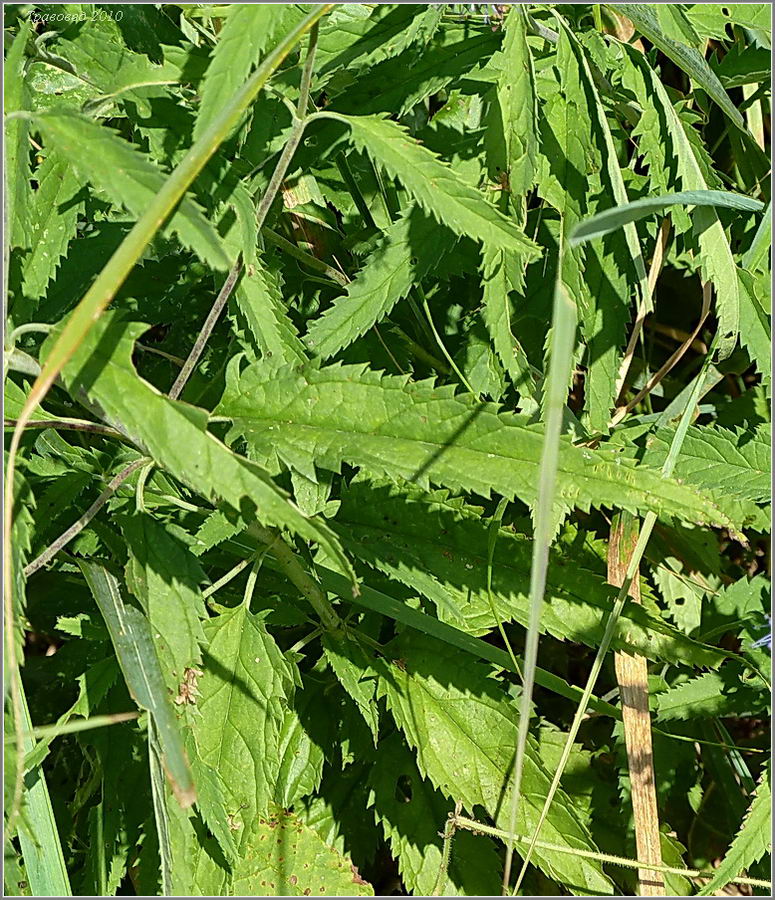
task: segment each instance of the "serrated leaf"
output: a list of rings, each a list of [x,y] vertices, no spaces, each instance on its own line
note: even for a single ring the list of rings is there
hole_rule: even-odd
[[[479,192],[460,179],[453,169],[428,149],[411,137],[401,125],[379,116],[348,116],[330,113],[328,115],[348,125],[352,139],[358,149],[365,151],[373,161],[392,178],[397,178],[416,202],[442,224],[450,228],[458,235],[471,237],[488,245],[525,254],[529,259],[540,256],[539,249],[514,222],[508,219]]]
[[[204,627],[208,643],[198,684],[200,695],[196,704],[201,716],[194,720],[193,729],[202,760],[217,772],[224,786],[228,810],[244,832],[257,815],[266,815],[273,799],[280,768],[281,733],[293,688],[291,668],[260,618],[241,605],[209,621]]]
[[[189,768],[181,735],[159,664],[148,622],[139,610],[126,604],[122,598],[118,580],[99,562],[79,560],[78,563],[106,622],[127,687],[138,705],[150,713],[157,729],[165,763],[165,768],[170,784],[181,807],[186,808],[196,801],[195,788]]]
[[[257,258],[255,263],[243,274],[235,291],[236,304],[243,316],[256,345],[264,357],[271,360],[277,365],[307,362],[308,357],[300,338],[284,307],[277,280],[277,274],[268,270],[261,258]]]
[[[235,868],[232,889],[235,896],[300,896],[304,895],[347,896],[373,896],[373,888],[360,877],[349,859],[325,844],[315,831],[289,812],[279,809],[269,817],[259,816],[250,822],[249,831],[244,838],[242,858]]]
[[[412,755],[398,734],[393,734],[380,744],[376,762],[370,771],[371,805],[397,860],[404,885],[416,896],[432,896],[439,875],[442,853],[440,834],[452,804],[421,775]],[[498,854],[491,840],[459,830],[455,836],[451,858],[444,883],[438,886],[439,896],[496,896],[500,890]]]
[[[698,895],[707,896],[719,891],[739,874],[771,851],[772,844],[770,771],[772,765],[768,762],[764,768],[755,793],[740,829],[711,881],[704,886]]]
[[[768,704],[768,694],[761,684],[747,682],[745,677],[748,673],[736,662],[732,662],[717,671],[705,673],[656,694],[656,718],[662,721],[717,717],[723,718],[732,715],[736,717],[765,715]]]
[[[313,741],[302,722],[296,709],[286,711],[279,737],[278,750],[279,764],[277,777],[274,788],[274,800],[281,808],[288,809],[294,807],[299,800],[313,793],[319,787],[324,761],[324,750],[320,745]]]
[[[152,160],[108,128],[76,113],[63,111],[36,113],[33,121],[44,137],[71,166],[79,178],[89,182],[116,204],[125,208],[138,218],[145,212],[151,201],[159,192],[166,179],[165,175]],[[196,252],[202,260],[216,269],[227,269],[229,264],[217,232],[194,201],[184,196],[164,231],[177,234],[183,244]]]
[[[381,375],[362,366],[337,366],[278,372],[256,365],[248,367],[228,388],[217,412],[231,418],[237,431],[244,435],[260,459],[277,468],[276,458],[314,479],[314,464],[338,472],[342,462],[361,466],[371,474],[402,478],[424,486],[431,483],[457,490],[469,490],[488,496],[492,493],[534,502],[542,437],[541,426],[529,425],[526,417],[500,412],[493,404],[479,404],[466,395],[454,395],[454,386],[435,387],[432,382],[410,383],[405,377]],[[573,447],[566,437],[561,443],[558,482],[558,502],[583,508],[593,505],[619,506],[632,510],[654,510],[658,515],[698,522],[721,522],[725,517],[700,494],[645,467],[636,467],[610,453]]]
[[[83,199],[78,200],[77,195],[82,191],[82,186],[69,163],[53,150],[35,172],[35,179],[39,183],[30,204],[31,221],[29,227],[31,252],[25,259],[23,265],[24,293],[29,299],[36,300],[43,296],[49,282],[53,277],[61,259],[65,255],[69,241],[74,237],[78,218],[83,209]]]
[[[740,339],[762,376],[763,383],[769,388],[771,381],[771,349],[772,345],[771,328],[770,276],[768,272],[755,277],[738,268],[740,307]]]
[[[358,480],[342,491],[342,505],[333,523],[349,553],[434,601],[439,618],[469,633],[479,636],[495,629],[498,623],[513,620],[527,626],[532,541],[507,529],[500,529],[494,548],[491,584],[495,618],[489,601],[487,572],[489,529],[482,519],[482,509],[466,506],[460,498],[449,497],[445,491],[426,493],[416,487]],[[559,547],[550,557],[547,580],[547,602],[541,618],[541,633],[597,647],[615,592],[594,569],[597,560],[591,554],[564,552]],[[614,642],[617,649],[651,658],[715,667],[723,661],[724,653],[691,640],[641,606],[626,605]]]
[[[487,666],[471,662],[461,669],[451,648],[408,633],[389,646],[392,655],[402,658],[402,666],[379,661],[375,663],[380,675],[380,692],[386,696],[389,709],[415,751],[419,770],[446,796],[461,803],[471,812],[477,804],[483,806],[499,827],[509,829],[510,779],[516,735],[513,705],[488,674]],[[604,895],[612,894],[612,886],[599,864],[564,853],[553,853],[536,847],[532,860],[547,874],[578,891]],[[551,781],[542,764],[537,750],[532,742],[527,745],[521,804],[515,831],[520,834],[532,835]],[[573,848],[594,850],[594,845],[570,798],[560,792],[541,830],[545,841]]]
[[[390,313],[395,305],[409,293],[452,247],[455,242],[450,232],[413,208],[387,228],[377,248],[373,251],[341,297],[310,325],[305,340],[311,351],[322,359],[327,359],[346,347]]]
[[[771,430],[769,424],[763,424],[754,429],[728,429],[715,426],[690,426],[674,469],[675,476],[688,482],[759,503],[769,501],[771,494]],[[661,429],[648,438],[648,464],[660,468],[668,454],[675,429]]]
[[[268,4],[236,4],[231,7],[225,25],[220,33],[202,84],[199,112],[194,128],[194,140],[199,139],[236,92],[247,80],[252,68],[256,64],[281,24],[287,12],[286,5]]]
[[[648,4],[614,3],[611,7],[629,18],[638,30],[691,78],[723,111],[730,121],[740,129],[745,132],[745,124],[739,111],[728,95],[703,56],[694,47],[690,47],[669,37],[662,31],[654,9]]]
[[[284,492],[275,486],[260,467],[233,453],[207,431],[207,412],[164,397],[137,376],[131,361],[134,338],[146,330],[146,326],[122,322],[113,312],[107,312],[98,320],[63,371],[63,377],[74,394],[84,393],[103,410],[107,419],[125,433],[163,468],[194,490],[214,501],[219,499],[250,520],[254,514],[246,510],[256,505],[256,516],[267,524],[286,527],[311,540],[319,541],[350,572],[349,565],[326,526],[304,518]],[[56,330],[48,339],[47,346],[58,336]]]
[[[482,316],[499,359],[521,397],[520,408],[524,413],[533,413],[539,408],[535,399],[536,380],[524,350],[513,333],[511,326],[511,310],[510,291],[519,289],[522,278],[519,260],[501,250],[487,248],[483,250],[482,269],[483,302]]]
[[[336,640],[325,634],[322,639],[325,655],[340,683],[355,703],[371,732],[376,746],[378,741],[379,721],[375,695],[376,691],[376,673],[369,672],[368,658],[364,649],[354,640]]]
[[[693,230],[698,245],[700,266],[705,280],[712,282],[715,289],[717,313],[722,336],[718,354],[722,359],[731,353],[737,341],[740,322],[740,290],[737,270],[728,238],[713,206],[697,206],[693,218]],[[675,156],[675,167],[683,191],[706,191],[708,184],[694,147],[661,81],[636,50],[623,45],[631,61],[639,68],[645,79],[656,107],[664,121],[665,133],[669,136]]]

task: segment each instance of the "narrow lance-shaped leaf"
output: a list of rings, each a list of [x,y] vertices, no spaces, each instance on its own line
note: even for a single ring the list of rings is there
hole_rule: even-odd
[[[158,194],[167,177],[150,158],[106,127],[72,112],[37,113],[34,120],[47,142],[51,143],[81,179],[91,182],[97,190],[104,192],[112,202],[124,207],[135,216],[140,216]],[[177,233],[182,243],[196,252],[202,260],[217,269],[226,269],[229,264],[216,231],[193,200],[185,196],[168,224],[167,230]]]
[[[539,257],[540,250],[515,223],[507,218],[478,191],[462,180],[450,166],[413,138],[399,124],[378,116],[346,116],[336,113],[324,113],[348,126],[353,140],[357,148],[366,152],[372,160],[392,178],[397,178],[406,190],[423,209],[460,236],[468,236],[495,247],[524,253],[530,258]]]
[[[693,215],[693,230],[699,247],[699,259],[703,277],[714,284],[721,337],[719,348],[719,359],[728,356],[735,347],[738,338],[740,315],[740,289],[736,266],[727,236],[713,206],[698,206]],[[677,173],[684,191],[707,191],[706,180],[692,145],[662,83],[638,52],[626,45],[621,45],[632,62],[639,67],[650,90],[651,96],[647,102],[654,103],[663,119],[666,131],[673,148]]]
[[[488,496],[493,493],[534,503],[543,430],[538,425],[529,425],[526,417],[500,412],[495,405],[478,403],[466,395],[455,395],[455,386],[436,387],[433,382],[408,383],[405,377],[385,376],[361,366],[340,366],[276,372],[256,363],[229,384],[217,411],[233,420],[236,431],[244,435],[259,458],[278,471],[277,458],[315,480],[315,464],[338,472],[343,461],[360,466],[372,474],[403,478],[423,486],[431,483],[457,490],[469,490]],[[573,447],[566,437],[560,444],[557,503],[588,508],[592,505],[617,506],[695,522],[720,522],[727,518],[701,494],[642,466],[637,467],[607,451]]]
[[[124,602],[117,579],[103,564],[79,559],[79,565],[106,622],[127,687],[138,705],[150,713],[156,726],[170,784],[182,808],[190,806],[196,799],[195,789],[189,768],[179,727],[160,668],[148,622],[140,611]]]
[[[229,9],[229,14],[220,33],[201,87],[201,98],[199,112],[194,128],[194,140],[200,138],[220,112],[244,83],[280,25],[287,12],[286,4],[234,4]]]
[[[323,360],[334,355],[347,346],[390,313],[397,302],[404,298],[419,281],[433,269],[454,244],[453,234],[413,208],[387,228],[379,245],[370,255],[347,289],[345,294],[311,324],[305,339],[311,351]]]
[[[7,121],[5,136],[5,164],[4,168],[6,217],[5,222],[10,232],[5,239],[11,247],[27,246],[28,199],[30,192],[29,146],[28,142],[29,124],[25,118],[19,117]],[[25,20],[20,26],[4,62],[4,109],[6,115],[28,108],[29,93],[24,75],[25,49],[31,34],[31,23]]]
[[[287,527],[306,539],[320,542],[347,571],[352,572],[349,564],[327,526],[305,518],[259,466],[233,453],[207,431],[207,412],[167,398],[137,376],[131,361],[134,338],[146,330],[146,326],[122,322],[116,315],[108,314],[95,323],[62,374],[73,395],[84,395],[104,411],[105,418],[151,456],[158,464],[191,488],[215,502],[223,501],[250,521],[254,516],[268,525]],[[43,349],[43,355],[60,333],[58,328],[52,333]]]
[[[739,111],[702,55],[693,47],[689,47],[668,37],[661,29],[655,11],[649,4],[615,3],[611,7],[629,18],[638,30],[691,78],[720,107],[731,122],[745,132],[745,124]]]

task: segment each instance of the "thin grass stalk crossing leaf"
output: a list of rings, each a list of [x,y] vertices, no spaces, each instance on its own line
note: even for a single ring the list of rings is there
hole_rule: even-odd
[[[535,830],[532,843],[524,858],[523,865],[514,888],[515,895],[525,875],[535,842],[538,838],[543,820],[550,808],[587,707],[585,698],[593,691],[605,656],[609,648],[612,636],[632,582],[636,575],[656,520],[652,513],[648,513],[645,517],[614,607],[609,617],[604,634],[587,680],[582,701],[576,713],[539,822]],[[717,335],[698,376],[695,380],[662,470],[666,477],[670,476],[680,455],[681,449],[703,389],[706,375],[719,344]]]

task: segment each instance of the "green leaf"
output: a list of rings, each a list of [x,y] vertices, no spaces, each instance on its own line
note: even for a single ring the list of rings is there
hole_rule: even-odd
[[[525,14],[519,6],[509,8],[504,24],[504,36],[502,52],[502,68],[498,80],[497,95],[506,147],[505,155],[511,192],[516,195],[525,195],[531,190],[536,180],[537,160],[539,152],[539,136],[538,115],[533,58],[527,39]]]
[[[653,8],[648,4],[614,3],[611,7],[631,20],[637,30],[660,50],[690,77],[718,105],[733,124],[745,132],[745,124],[739,111],[702,55],[694,47],[690,47],[667,36],[662,30]]]
[[[122,516],[119,520],[129,552],[126,574],[127,586],[141,604],[150,625],[166,685],[176,698],[180,687],[185,682],[187,670],[198,668],[201,661],[201,647],[205,641],[202,623],[208,617],[199,585],[207,579],[196,558],[170,527],[166,528],[148,515],[139,514],[134,516]]]
[[[238,284],[235,293],[237,307],[243,316],[253,340],[264,358],[271,359],[275,365],[303,363],[309,359],[295,328],[284,307],[278,280],[278,274],[269,270],[262,259],[257,258],[256,263],[247,267]]]
[[[195,703],[201,715],[194,720],[193,729],[202,760],[217,772],[224,787],[228,811],[242,826],[243,835],[257,815],[266,815],[273,800],[281,765],[281,735],[293,688],[291,668],[267,630],[261,618],[241,605],[209,621],[204,627],[208,643],[203,665],[203,674],[198,680],[199,697]]]
[[[697,206],[693,218],[693,229],[698,245],[700,266],[705,280],[711,281],[715,289],[716,307],[721,333],[718,358],[723,359],[731,353],[737,342],[740,319],[740,289],[736,266],[728,238],[713,206]],[[665,133],[669,136],[675,156],[675,167],[683,191],[706,191],[707,185],[700,159],[661,81],[636,50],[623,45],[630,59],[640,70],[650,91],[652,100],[664,122]]]
[[[334,118],[349,126],[351,137],[357,148],[366,152],[372,160],[392,178],[397,178],[417,203],[440,223],[450,228],[458,235],[471,237],[489,245],[535,258],[540,255],[539,248],[512,221],[508,219],[479,192],[460,179],[453,169],[431,151],[415,140],[399,124],[378,116],[347,116],[327,112],[326,117]]]
[[[706,896],[714,894],[722,889],[739,874],[744,871],[771,851],[772,842],[770,768],[769,762],[764,768],[757,788],[741,826],[712,880],[703,887],[699,895]]]
[[[194,140],[199,139],[226,105],[247,80],[253,67],[259,60],[287,13],[287,7],[283,5],[265,4],[235,4],[230,9],[229,14],[221,31],[200,89],[201,93],[199,112],[194,128]]]
[[[127,434],[161,466],[192,489],[214,501],[221,500],[250,521],[254,514],[266,524],[289,528],[300,535],[319,542],[349,571],[349,564],[326,526],[304,518],[287,497],[257,465],[233,453],[207,431],[207,412],[183,403],[169,400],[137,376],[131,361],[134,339],[146,330],[146,326],[122,322],[115,314],[106,314],[94,325],[62,375],[74,395],[83,393],[101,408],[109,422]],[[48,339],[47,348],[56,337],[58,329]]]
[[[403,660],[401,667],[381,660],[375,664],[380,675],[380,692],[386,696],[389,709],[416,754],[419,770],[446,796],[462,803],[470,811],[481,804],[499,827],[508,828],[511,788],[509,784],[516,730],[512,703],[491,678],[485,665],[469,662],[461,669],[456,654],[449,647],[409,633],[390,645],[390,654]],[[551,877],[572,886],[576,891],[607,895],[613,890],[599,863],[536,848],[534,862]],[[517,834],[532,835],[551,781],[532,742],[527,747],[523,785],[523,800],[517,820]],[[549,813],[542,832],[546,841],[571,848],[594,850],[593,843],[570,798],[561,794]]]
[[[104,192],[113,203],[124,207],[139,218],[159,192],[166,179],[165,175],[147,156],[106,127],[73,112],[48,112],[35,114],[34,121],[46,140],[72,168],[79,178],[89,182],[99,191]],[[196,252],[204,262],[216,269],[227,269],[229,264],[216,231],[195,202],[185,196],[170,220],[166,231],[177,234],[183,244]]]
[[[139,610],[124,603],[118,581],[102,563],[79,559],[78,563],[106,622],[127,687],[138,705],[149,712],[155,723],[164,757],[165,768],[170,784],[181,807],[185,808],[195,803],[196,795],[179,728],[163,678],[148,622]]]
[[[397,733],[381,742],[375,764],[370,771],[371,805],[397,860],[404,885],[416,896],[432,896],[439,873],[442,855],[440,832],[451,809],[451,803],[421,775],[412,754]],[[490,840],[459,830],[455,836],[451,859],[445,882],[439,886],[439,896],[495,896],[500,892],[499,861],[496,849]]]
[[[355,703],[371,732],[376,746],[378,742],[379,720],[375,696],[376,690],[376,673],[370,671],[368,657],[363,647],[354,640],[336,640],[325,634],[322,639],[326,658],[343,687]]]
[[[708,672],[656,694],[656,718],[661,721],[694,719],[694,718],[759,716],[767,714],[768,694],[760,683],[750,683],[748,673],[735,661],[715,672]]]
[[[532,414],[538,407],[535,399],[536,379],[524,350],[514,335],[511,326],[511,310],[510,291],[519,290],[523,280],[519,259],[503,251],[486,247],[483,252],[482,267],[483,304],[482,315],[496,353],[521,397],[520,407],[523,412]]]
[[[61,259],[66,253],[69,241],[75,236],[76,225],[84,205],[82,200],[77,200],[82,187],[71,165],[57,151],[52,151],[36,171],[35,176],[38,185],[30,204],[31,221],[29,227],[31,252],[25,259],[23,265],[24,293],[27,298],[35,300],[44,295],[49,282],[53,278]]]
[[[772,343],[771,336],[771,315],[768,302],[770,294],[770,271],[754,277],[739,268],[737,269],[740,303],[740,339],[762,376],[763,384],[769,389],[771,381],[771,367],[772,363],[771,352]]]
[[[445,491],[426,493],[416,487],[358,480],[343,488],[341,506],[333,524],[350,554],[435,602],[439,618],[473,635],[482,635],[497,628],[487,592],[488,529],[481,509],[465,505],[460,498],[449,497]],[[615,591],[596,570],[600,559],[588,551],[564,551],[561,546],[551,554],[547,577],[547,603],[541,617],[540,632],[594,647],[599,643],[605,619],[612,606]],[[718,666],[724,659],[723,652],[689,639],[642,606],[627,605],[614,644],[618,649],[650,658],[703,666]],[[492,597],[498,619],[527,625],[532,540],[509,529],[500,529],[494,550],[491,582]]]
[[[542,427],[528,424],[526,417],[500,412],[495,405],[476,403],[470,396],[456,395],[451,385],[437,387],[431,382],[410,383],[405,377],[381,375],[362,366],[341,366],[277,372],[254,364],[229,385],[217,412],[231,418],[237,432],[244,435],[259,458],[278,471],[278,459],[314,479],[314,465],[339,472],[342,461],[361,466],[369,473],[413,481],[424,487],[431,483],[457,490],[471,490],[488,497],[493,493],[531,503],[535,500]],[[658,515],[696,522],[722,523],[725,517],[703,496],[645,467],[636,467],[606,451],[575,448],[566,438],[561,442],[557,501],[587,509],[592,505],[620,506],[632,510],[653,510]]]
[[[357,275],[347,287],[346,293],[310,325],[305,341],[316,356],[326,359],[342,350],[390,313],[395,305],[409,293],[433,268],[452,247],[454,243],[451,233],[413,208],[388,227],[376,249],[372,252]]]
[[[28,247],[27,225],[30,189],[29,141],[29,121],[19,116],[5,123],[5,170],[6,226],[11,231],[6,238],[10,247]],[[29,90],[26,83],[24,69],[26,60],[25,49],[31,34],[31,22],[22,22],[4,61],[4,108],[6,115],[29,108]]]
[[[282,808],[289,809],[295,806],[299,800],[313,793],[319,787],[324,761],[324,749],[313,741],[301,721],[298,713],[295,709],[286,711],[279,737],[278,748],[280,762],[274,789],[274,800]]]
[[[313,894],[319,896],[374,896],[373,888],[360,877],[349,859],[325,844],[315,831],[289,812],[278,810],[267,817],[258,816],[249,822],[249,829],[243,841],[243,855],[234,872],[232,891],[235,896],[300,896]]]
[[[753,429],[728,429],[715,426],[692,426],[687,433],[674,472],[675,476],[688,482],[759,503],[769,501],[771,494],[771,427],[767,424]],[[667,456],[675,429],[661,429],[648,438],[648,463],[660,468]]]
[[[627,224],[664,211],[676,205],[702,207],[706,206],[726,208],[748,212],[758,212],[764,209],[763,203],[740,194],[703,189],[686,191],[638,200],[608,209],[584,220],[575,226],[569,238],[569,246],[575,246],[609,233]]]

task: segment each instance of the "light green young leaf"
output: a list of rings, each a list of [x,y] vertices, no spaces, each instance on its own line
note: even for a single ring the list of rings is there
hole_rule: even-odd
[[[287,662],[260,618],[241,605],[209,621],[204,627],[208,645],[203,664],[203,674],[198,680],[199,697],[196,704],[201,715],[194,720],[193,729],[202,760],[219,774],[225,791],[228,811],[245,831],[257,815],[266,815],[273,799],[281,764],[281,736],[290,697],[293,693],[292,673]]]
[[[380,693],[386,696],[390,711],[416,753],[418,768],[446,796],[461,803],[470,811],[481,804],[499,827],[508,829],[511,788],[508,783],[517,731],[512,703],[491,678],[487,667],[470,661],[462,668],[454,650],[408,632],[389,646],[392,655],[404,661],[400,667],[380,660],[374,664],[380,675]],[[547,875],[582,892],[605,895],[612,894],[612,886],[599,863],[568,854],[536,849],[533,860]],[[515,828],[518,834],[532,835],[551,781],[531,740],[527,746],[523,782],[523,799]],[[542,832],[548,842],[579,849],[596,849],[570,798],[562,794],[551,808]]]
[[[220,33],[201,87],[201,98],[199,112],[194,128],[194,140],[198,140],[245,81],[281,24],[287,12],[286,4],[260,4],[234,4]]]
[[[315,830],[304,824],[290,812],[280,809],[266,817],[259,815],[249,821],[242,845],[242,856],[235,869],[231,890],[234,896],[302,896],[306,895],[345,896],[374,896],[373,888],[361,878],[349,859],[324,843]]]
[[[325,113],[349,126],[351,137],[357,148],[366,152],[372,160],[392,178],[397,178],[418,204],[438,221],[459,235],[471,237],[486,244],[506,250],[523,253],[529,258],[540,257],[540,250],[515,223],[508,219],[479,192],[460,179],[453,169],[428,149],[411,137],[401,125],[379,116],[346,116],[336,113]]]
[[[150,515],[139,514],[134,516],[122,516],[119,521],[129,552],[126,574],[126,585],[140,603],[149,621],[165,682],[173,697],[177,697],[181,685],[185,682],[187,670],[198,668],[201,661],[201,647],[205,641],[202,622],[208,618],[199,585],[207,580],[196,558],[173,531],[154,520]]]
[[[702,888],[698,895],[708,896],[718,892],[739,874],[772,850],[771,800],[771,766],[769,762],[764,769],[749,808],[740,828],[724,858],[718,867],[714,878]]]
[[[388,228],[378,246],[370,255],[343,295],[310,325],[305,341],[313,353],[322,359],[335,355],[388,315],[399,300],[403,299],[415,285],[433,269],[454,244],[452,233],[412,208]]]
[[[631,20],[637,30],[660,50],[690,77],[718,105],[733,124],[745,132],[745,124],[739,111],[702,55],[695,48],[676,41],[664,34],[660,26],[654,10],[649,4],[615,3],[610,6]]]
[[[217,412],[233,419],[235,430],[244,435],[259,458],[277,472],[280,460],[314,479],[314,465],[339,472],[342,461],[361,466],[370,474],[476,492],[488,497],[493,493],[534,503],[542,438],[541,426],[528,424],[526,417],[500,412],[494,404],[480,404],[467,395],[455,395],[454,385],[436,386],[431,381],[411,383],[403,376],[383,376],[362,366],[340,366],[276,372],[256,363],[229,384]],[[557,502],[586,509],[593,505],[617,506],[695,522],[720,522],[727,518],[700,494],[643,466],[638,467],[608,451],[590,450],[572,446],[567,438],[561,442]]]
[[[27,225],[30,188],[29,143],[29,123],[27,119],[20,117],[12,119],[5,124],[5,165],[4,170],[5,182],[6,226],[9,230],[6,240],[11,247],[28,247]],[[24,75],[24,68],[26,60],[25,49],[31,34],[31,22],[22,22],[4,61],[4,110],[6,115],[29,108],[29,93]]]
[[[35,114],[33,121],[44,137],[68,163],[79,178],[90,183],[113,202],[139,217],[148,207],[151,201],[159,192],[167,177],[150,158],[108,128],[74,112],[47,112]],[[204,262],[216,269],[227,269],[229,263],[216,230],[192,199],[184,197],[164,231],[177,234],[183,244],[196,252]]]
[[[164,757],[165,767],[170,784],[181,807],[190,807],[196,800],[195,786],[192,779],[179,727],[161,671],[148,621],[139,610],[124,603],[118,581],[102,563],[80,559],[78,563],[106,622],[127,687],[138,705],[149,712],[155,723]]]
[[[75,200],[83,187],[71,166],[57,151],[52,151],[36,171],[35,176],[38,186],[31,201],[29,230],[31,252],[23,261],[24,294],[28,298],[35,301],[44,295],[49,282],[54,275],[61,259],[65,254],[70,240],[74,237],[78,218],[84,208],[83,200]]]
[[[441,828],[453,805],[420,774],[413,756],[399,735],[394,733],[380,743],[375,764],[371,767],[369,780],[371,789],[370,803],[397,860],[403,882],[414,896],[432,896],[439,873],[442,855]],[[446,874],[446,882],[440,886],[439,896],[495,896],[501,891],[498,873],[500,863],[496,849],[490,839],[461,830],[455,835],[451,861]]]
[[[137,376],[131,360],[134,339],[146,330],[146,326],[122,322],[118,316],[108,312],[97,321],[62,373],[65,381],[76,396],[84,394],[102,409],[107,420],[126,434],[162,467],[191,488],[214,502],[223,501],[250,521],[254,516],[266,524],[288,528],[309,540],[318,541],[350,573],[349,564],[327,526],[305,518],[259,466],[233,453],[207,431],[207,413],[185,403],[169,400]],[[58,328],[49,338],[42,352],[52,345],[59,333]]]

